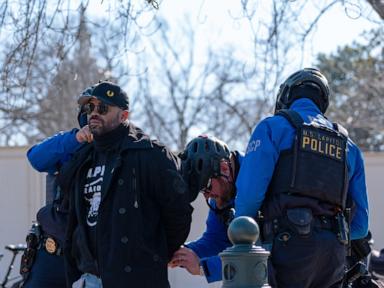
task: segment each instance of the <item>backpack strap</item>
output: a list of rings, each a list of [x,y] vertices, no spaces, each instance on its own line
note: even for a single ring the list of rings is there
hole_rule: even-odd
[[[275,115],[278,115],[282,116],[288,120],[293,127],[297,129],[298,128],[302,127],[304,121],[298,112],[294,111],[295,110],[281,109],[283,110],[279,110]]]

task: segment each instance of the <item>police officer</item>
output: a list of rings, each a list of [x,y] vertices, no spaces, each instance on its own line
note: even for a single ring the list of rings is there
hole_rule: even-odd
[[[193,275],[198,275],[205,276],[208,283],[222,280],[221,261],[218,254],[231,245],[227,235],[228,224],[233,218],[234,199],[236,194],[235,180],[240,166],[241,160],[243,156],[237,151],[230,152],[227,145],[222,141],[214,137],[202,135],[193,139],[187,144],[186,148],[180,156],[182,160],[182,168],[185,181],[188,185],[192,197],[191,201],[195,199],[200,191],[204,196],[209,209],[209,213],[206,222],[206,230],[200,238],[186,244],[173,254],[174,255],[169,265],[171,267],[183,267]]]
[[[363,159],[360,150],[348,137],[346,130],[339,125],[329,121],[324,115],[328,107],[330,91],[327,80],[319,70],[312,68],[305,68],[291,75],[280,87],[276,100],[275,115],[262,120],[255,129],[252,135],[237,179],[236,216],[248,216],[255,217],[258,211],[262,212],[264,218],[263,231],[263,242],[272,244],[271,257],[278,287],[290,288],[311,287],[339,287],[343,278],[346,253],[346,244],[348,240],[348,225],[344,216],[348,202],[353,203],[353,214],[350,227],[350,235],[352,239],[364,238],[368,230],[368,206]]]
[[[61,166],[71,158],[73,153],[82,146],[82,143],[93,142],[93,137],[86,122],[87,120],[85,113],[79,108],[78,121],[81,129],[75,128],[69,131],[59,133],[31,147],[27,153],[27,157],[33,168],[40,172],[47,172],[47,199],[54,198],[37,212],[37,220],[38,224],[33,226],[30,233],[27,238],[28,248],[22,258],[21,271],[25,279],[25,283],[23,287],[30,288],[57,288],[66,287],[66,283],[64,267],[63,246],[65,231],[67,223],[68,197],[61,192],[57,187],[56,182],[56,177]],[[89,95],[94,87],[90,87],[82,92],[81,96],[85,95]]]

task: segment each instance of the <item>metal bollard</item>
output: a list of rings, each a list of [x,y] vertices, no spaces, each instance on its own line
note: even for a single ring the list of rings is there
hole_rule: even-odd
[[[251,288],[270,287],[268,284],[268,275],[267,260],[270,254],[268,251],[259,246],[254,246],[259,236],[259,228],[256,222],[251,217],[239,217],[232,221],[228,229],[228,236],[233,245],[232,247],[228,248],[221,253],[219,255],[222,261],[222,275],[223,283],[222,288]]]

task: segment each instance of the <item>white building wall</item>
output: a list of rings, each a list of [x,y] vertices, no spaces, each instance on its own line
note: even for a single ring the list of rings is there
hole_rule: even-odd
[[[364,155],[365,161],[365,165],[366,179],[368,191],[368,196],[370,211],[370,229],[373,235],[374,241],[374,248],[378,250],[384,248],[384,180],[384,153],[367,153]]]
[[[28,163],[25,156],[27,149],[26,147],[21,148],[7,147],[1,147],[0,150],[0,254],[4,254],[4,258],[0,262],[0,279],[2,282],[5,272],[5,270],[10,260],[10,252],[3,249],[5,245],[13,243],[24,243],[26,235],[35,216],[37,209],[42,205],[45,195],[45,188],[44,175],[33,170]],[[18,271],[19,258],[15,270]]]
[[[36,172],[29,164],[25,156],[28,147],[0,147],[0,254],[5,254],[5,256],[0,262],[0,281],[2,280],[6,266],[10,258],[7,252],[3,248],[6,244],[24,242],[26,234],[38,210],[43,204],[45,200],[45,175]],[[375,153],[369,153],[365,155],[366,167],[367,184],[369,192],[370,212],[370,228],[374,236],[376,249],[384,248],[384,231],[383,227],[384,195],[382,180],[384,176],[384,153],[379,154]],[[169,277],[172,287],[176,288],[217,287],[221,287],[221,283],[219,282],[208,285],[204,278],[190,275],[183,269],[177,268],[169,270]],[[193,204],[195,208],[193,215],[193,220],[190,234],[187,240],[192,240],[197,238],[201,235],[205,228],[205,221],[208,211],[205,202],[200,196]]]

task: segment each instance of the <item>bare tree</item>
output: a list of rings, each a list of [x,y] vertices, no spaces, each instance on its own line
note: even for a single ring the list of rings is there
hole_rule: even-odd
[[[332,9],[345,7],[341,0],[325,1],[288,1],[272,0],[267,4],[256,1],[241,1],[239,9],[230,12],[234,22],[238,21],[247,22],[252,35],[248,35],[253,45],[246,59],[236,59],[236,49],[228,45],[219,49],[210,47],[202,63],[197,63],[194,33],[199,25],[183,22],[195,29],[188,28],[174,38],[170,39],[172,27],[163,22],[158,34],[151,37],[155,57],[145,59],[148,63],[141,70],[150,69],[141,78],[140,87],[142,103],[145,110],[146,123],[158,137],[169,144],[175,143],[178,148],[182,148],[188,138],[200,132],[212,133],[240,147],[239,143],[245,143],[255,124],[264,116],[272,112],[274,99],[280,83],[284,80],[287,74],[304,65],[304,52],[311,40],[322,17]],[[305,15],[308,6],[312,6],[313,15]]]
[[[73,25],[78,28],[75,45],[68,51],[63,59],[57,59],[57,51],[63,48],[57,44],[57,38],[46,39],[43,45],[39,45],[33,60],[29,66],[22,65],[19,69],[23,72],[29,69],[28,86],[22,85],[26,73],[15,73],[10,86],[10,77],[7,85],[3,86],[3,95],[7,100],[0,103],[0,124],[2,135],[1,142],[8,145],[23,142],[31,143],[61,130],[65,130],[77,126],[77,97],[86,87],[102,79],[118,80],[112,76],[118,76],[120,81],[124,81],[124,77],[127,73],[124,66],[116,68],[117,56],[121,48],[121,39],[115,36],[113,27],[93,26],[87,20],[84,9],[80,9],[79,14],[79,20],[76,20],[79,24]],[[109,37],[96,38],[100,34],[96,29],[109,33]],[[23,136],[25,140],[21,141],[19,136]],[[70,22],[75,23],[74,16]],[[93,39],[96,44],[92,44],[92,33]],[[108,40],[108,45],[104,44]],[[14,137],[18,138],[17,142]]]
[[[17,98],[24,97],[28,91],[29,81],[33,76],[34,63],[39,57],[41,46],[50,46],[55,55],[55,65],[49,68],[54,75],[62,62],[72,50],[79,37],[79,22],[73,20],[73,16],[77,11],[81,11],[85,14],[95,6],[105,10],[110,16],[102,19],[89,11],[88,15],[92,15],[90,22],[104,25],[107,31],[110,26],[115,26],[120,28],[114,31],[114,37],[119,37],[121,45],[129,49],[133,38],[138,36],[134,33],[143,29],[142,24],[138,25],[140,17],[157,5],[157,1],[141,1],[133,5],[132,0],[120,1],[100,1],[95,5],[95,1],[83,0],[76,5],[70,0],[49,1],[45,0],[23,0],[15,1],[3,0],[0,5],[0,35],[2,42],[6,44],[2,52],[4,57],[0,58],[0,66],[1,84],[3,91],[8,93],[17,88]]]
[[[264,97],[267,98],[275,94],[282,80],[295,69],[292,65],[299,67],[306,65],[304,57],[305,51],[310,50],[312,44],[312,39],[316,33],[318,26],[325,15],[335,9],[342,9],[345,13],[346,17],[353,18],[365,17],[371,19],[370,4],[377,11],[383,8],[382,0],[363,1],[357,0],[350,1],[336,0],[327,1],[311,0],[288,0],[284,1],[278,0],[272,0],[267,3],[258,1],[240,1],[241,7],[236,14],[231,14],[234,21],[247,21],[250,28],[253,46],[253,57],[255,74],[258,74],[258,88],[265,92]]]
[[[46,96],[37,102],[38,110],[38,115],[35,120],[39,138],[46,137],[55,133],[69,128],[78,126],[77,119],[77,99],[82,91],[88,86],[100,80],[105,78],[105,69],[101,69],[97,64],[96,60],[91,54],[91,40],[90,33],[84,21],[84,14],[80,14],[80,21],[78,37],[78,44],[75,48],[72,57],[61,62],[56,75],[48,87]],[[36,141],[36,135],[28,135],[27,138],[30,143]]]
[[[384,1],[382,0],[366,0],[372,7],[377,13],[380,17],[380,18],[384,20]]]
[[[255,123],[263,116],[272,111],[273,103],[279,85],[292,70],[304,64],[304,52],[308,47],[320,21],[327,12],[337,7],[345,8],[352,2],[371,7],[381,16],[382,1],[303,0],[235,1],[233,5],[241,8],[230,10],[232,21],[247,21],[250,33],[248,37],[252,47],[247,53],[246,60],[236,56],[237,47],[227,45],[218,49],[214,46],[206,48],[204,63],[198,62],[192,30],[197,29],[196,24],[188,24],[191,28],[175,40],[170,38],[171,27],[164,25],[156,32],[159,22],[152,21],[152,17],[144,17],[152,14],[161,3],[157,1],[147,0],[134,3],[130,0],[122,1],[100,1],[99,5],[110,15],[107,19],[88,13],[94,2],[83,0],[77,5],[68,0],[49,1],[45,0],[24,0],[14,1],[4,0],[0,5],[0,37],[4,43],[0,60],[0,97],[6,101],[0,102],[0,130],[7,144],[17,131],[30,139],[72,123],[63,121],[58,124],[46,119],[38,124],[36,115],[43,110],[45,116],[58,114],[50,113],[48,108],[64,99],[62,95],[78,95],[74,91],[63,87],[73,81],[80,83],[93,79],[90,75],[123,74],[127,75],[126,69],[131,69],[127,54],[138,54],[133,45],[144,30],[151,41],[152,57],[146,58],[150,51],[142,52],[140,65],[129,74],[140,75],[135,99],[140,99],[148,116],[145,121],[159,138],[180,148],[185,144],[188,138],[199,132],[210,132],[232,142],[245,142]],[[88,49],[76,48],[79,42],[86,43],[81,37],[81,22],[75,21],[73,15],[75,11],[82,12],[89,26],[104,33],[92,33],[92,46]],[[73,113],[74,107],[63,108],[62,118]],[[314,15],[302,15],[310,5]],[[97,50],[97,57],[86,57],[93,54]],[[93,72],[86,75],[87,68]],[[26,126],[21,123],[30,123],[31,127]],[[96,39],[97,34],[104,36]],[[181,46],[184,39],[187,43]],[[142,22],[143,18],[150,19]]]
[[[202,63],[198,62],[197,56],[199,46],[195,42],[195,35],[194,30],[190,22],[186,21],[177,34],[185,36],[172,38],[166,22],[162,22],[159,30],[151,39],[151,47],[154,55],[144,55],[140,65],[147,68],[147,72],[140,76],[138,94],[136,98],[141,100],[140,104],[144,112],[141,119],[151,132],[160,139],[176,149],[183,149],[190,138],[202,133],[211,133],[231,143],[236,143],[236,137],[248,137],[255,123],[265,111],[258,106],[254,97],[249,95],[249,90],[247,86],[247,78],[243,76],[244,62],[235,59],[229,46],[221,51],[208,50],[204,57]],[[178,45],[173,45],[178,38]]]

